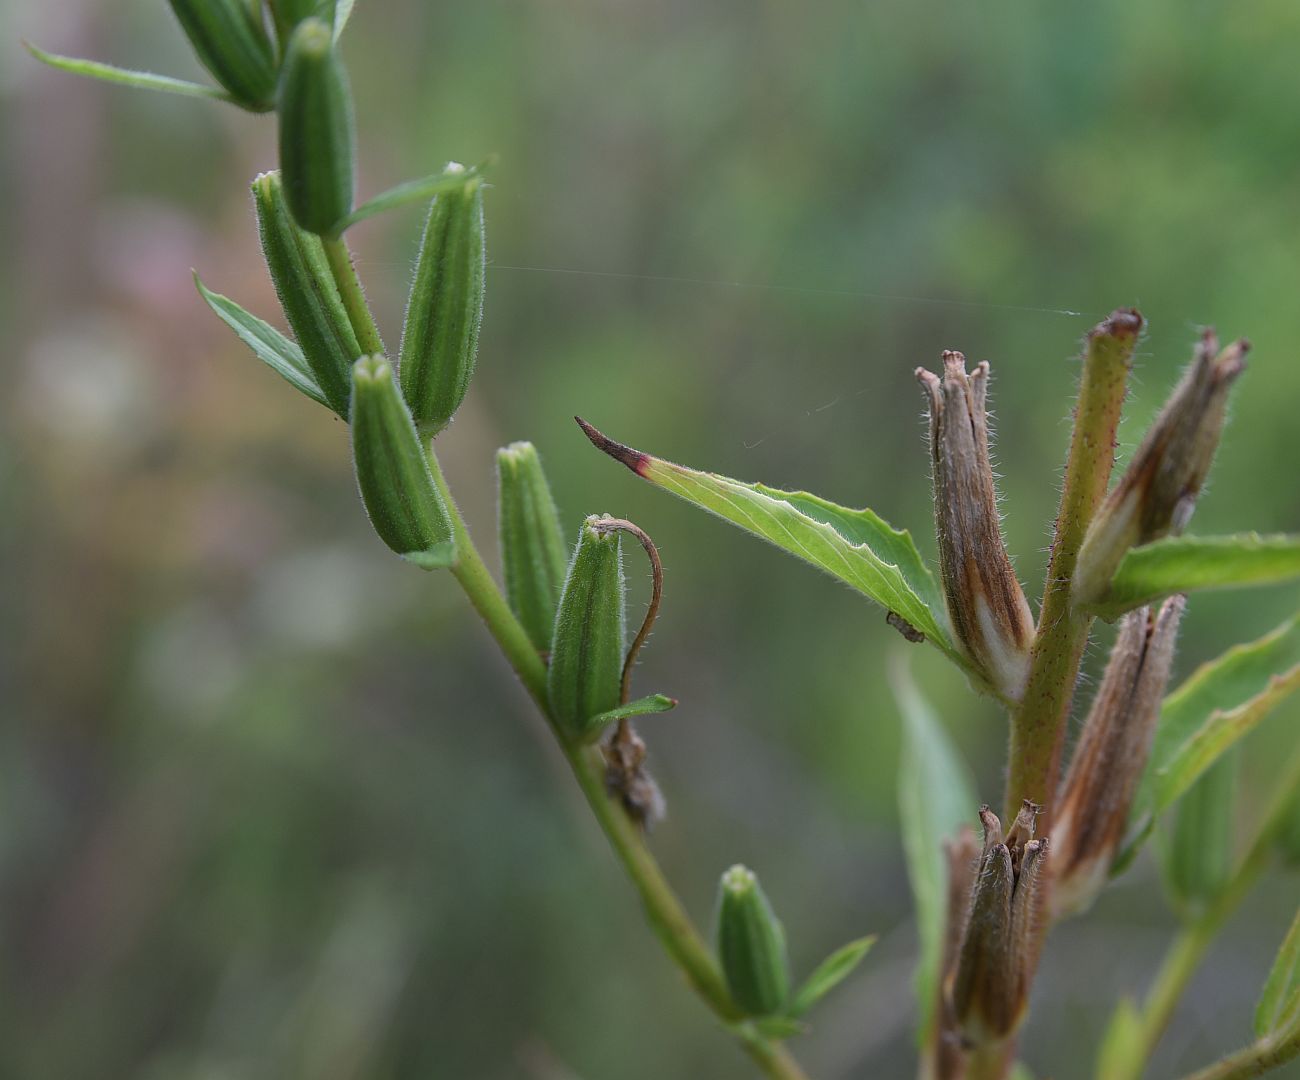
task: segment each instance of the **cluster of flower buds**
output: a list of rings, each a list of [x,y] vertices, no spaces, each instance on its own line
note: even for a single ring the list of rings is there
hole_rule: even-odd
[[[1171,670],[1178,627],[1186,603],[1182,595],[1166,599],[1157,612],[1145,607],[1126,614],[1063,784],[1052,830],[1054,874],[1051,907],[1056,918],[1086,909],[1102,889],[1125,835],[1132,801],[1148,759],[1161,704]]]
[[[1048,854],[1048,838],[1034,839],[1038,807],[1026,800],[1005,838],[999,818],[986,806],[979,809],[985,837],[959,931],[955,919],[949,929],[951,940],[961,942],[955,949],[955,962],[946,975],[943,1015],[966,1047],[980,1046],[1003,1039],[1016,1029],[1024,1015],[1042,936],[1041,908],[1046,884],[1044,865]],[[970,870],[953,874],[954,881],[970,880]],[[964,844],[953,848],[954,862],[964,851]]]
[[[941,574],[950,622],[959,645],[998,693],[1008,700],[1017,701],[1023,692],[1034,630],[1032,615],[1006,551],[1001,532],[993,474],[990,463],[986,405],[989,364],[983,361],[968,375],[963,354],[949,350],[943,354],[943,377],[918,367],[916,375],[929,397],[935,512]]]
[[[1221,350],[1212,328],[1202,333],[1191,364],[1142,441],[1123,476],[1094,517],[1080,550],[1072,587],[1076,603],[1086,606],[1103,600],[1124,554],[1131,548],[1181,531],[1188,521],[1215,454],[1225,420],[1230,387],[1243,370],[1250,343],[1240,339]]]

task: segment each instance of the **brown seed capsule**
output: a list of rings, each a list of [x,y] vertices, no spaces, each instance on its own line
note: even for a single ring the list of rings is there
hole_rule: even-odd
[[[1181,531],[1188,521],[1215,454],[1225,420],[1229,388],[1243,370],[1250,343],[1240,339],[1220,351],[1214,330],[1206,329],[1196,347],[1193,361],[1145,436],[1121,480],[1111,492],[1089,527],[1079,554],[1072,590],[1076,602],[1086,606],[1102,600],[1127,549]]]
[[[1053,919],[1087,909],[1103,886],[1124,836],[1134,795],[1147,762],[1164,692],[1170,675],[1178,626],[1186,602],[1183,596],[1169,597],[1156,613],[1145,607],[1125,615],[1103,678],[1086,721],[1062,789],[1052,834],[1054,875],[1051,903]]]
[[[990,462],[985,402],[990,365],[982,361],[968,376],[961,352],[944,352],[942,378],[919,367],[915,374],[929,395],[935,511],[941,570],[949,617],[959,644],[1003,697],[1017,701],[1023,691],[1033,633],[1033,617],[1007,554],[1001,533],[994,482]]]
[[[1027,801],[1004,840],[999,818],[985,805],[979,812],[984,828],[984,844],[957,963],[950,976],[948,1009],[967,1047],[989,1044],[1014,1032],[1024,1015],[1041,939],[1042,867],[1049,841],[1032,837],[1039,807]]]

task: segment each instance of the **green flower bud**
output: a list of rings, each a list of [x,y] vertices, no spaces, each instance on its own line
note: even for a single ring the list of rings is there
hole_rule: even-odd
[[[530,442],[516,442],[498,451],[500,545],[508,604],[540,653],[549,649],[565,575],[567,555],[555,505],[538,454]]]
[[[786,1005],[790,993],[788,962],[784,932],[754,874],[743,865],[735,865],[723,874],[719,886],[716,925],[716,944],[719,959],[728,988],[736,1004],[750,1016],[766,1016],[778,1012]]]
[[[592,741],[604,725],[591,723],[592,719],[619,705],[624,648],[625,599],[619,532],[601,527],[602,518],[592,516],[585,520],[563,585],[551,640],[548,676],[548,696],[553,719],[564,736],[574,742]]]
[[[334,280],[320,238],[297,227],[289,212],[279,172],[259,174],[252,186],[264,256],[283,309],[306,360],[327,403],[344,419],[348,419],[353,364],[362,352]]]
[[[1180,799],[1174,810],[1172,831],[1162,853],[1167,886],[1176,905],[1189,915],[1202,910],[1216,899],[1230,876],[1234,857],[1233,828],[1237,765],[1237,754],[1231,751],[1206,771]]]
[[[280,89],[280,159],[289,206],[298,225],[310,232],[329,236],[352,209],[355,147],[354,117],[346,73],[334,46],[332,27],[315,17],[304,19],[292,33],[284,60]]]
[[[295,27],[304,20],[310,17],[317,17],[332,25],[334,18],[335,0],[269,0],[271,10],[280,40],[287,43]]]
[[[431,203],[408,303],[401,346],[399,370],[403,392],[421,429],[432,433],[446,426],[465,397],[474,368],[483,303],[485,253],[483,223],[482,179],[476,176],[467,180],[464,187],[438,194]],[[452,162],[446,172],[464,168]]]
[[[452,564],[454,553],[453,532],[448,512],[434,481],[419,436],[395,384],[392,369],[382,356],[361,357],[353,367],[352,440],[355,468],[362,499],[376,533],[394,551],[427,568]]]
[[[200,61],[224,88],[244,107],[258,111],[266,111],[273,107],[277,76],[273,46],[260,20],[246,0],[170,0],[172,9]]]

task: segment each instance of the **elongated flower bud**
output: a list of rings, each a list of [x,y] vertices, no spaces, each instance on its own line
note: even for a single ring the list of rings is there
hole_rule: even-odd
[[[1203,910],[1217,898],[1229,879],[1234,856],[1233,839],[1234,809],[1236,790],[1237,754],[1231,751],[1208,769],[1179,800],[1174,810],[1171,832],[1162,852],[1165,880],[1172,900],[1185,915],[1193,915]]]
[[[280,126],[279,139],[280,160],[288,202],[297,223],[308,232],[329,236],[351,211],[353,200],[355,141],[353,109],[346,74],[334,46],[332,28],[319,18],[306,18],[293,31],[284,60],[279,103]]]
[[[352,439],[355,468],[362,499],[376,533],[393,550],[426,568],[452,564],[454,553],[452,526],[446,507],[432,477],[421,442],[394,381],[392,369],[383,357],[373,356],[360,358],[353,369]]]
[[[439,193],[430,207],[407,308],[400,354],[400,373],[403,392],[421,429],[433,434],[448,423],[465,397],[475,364],[483,301],[485,256],[482,179],[474,175],[461,188]],[[453,163],[446,169],[463,168]]]
[[[944,352],[942,378],[918,367],[916,374],[929,396],[935,511],[941,571],[949,617],[959,644],[1002,696],[1014,701],[1022,694],[1033,634],[1033,618],[1003,544],[990,459],[985,405],[990,365],[982,361],[969,376],[961,352]]]
[[[530,442],[516,442],[499,450],[497,456],[499,487],[499,533],[507,600],[539,653],[549,650],[566,569],[567,555],[555,505],[538,454]]]
[[[1004,840],[1000,821],[986,805],[979,811],[984,827],[984,845],[972,891],[968,915],[956,966],[948,979],[949,1012],[967,1045],[975,1046],[1001,1039],[1016,1030],[1024,1015],[1042,936],[1040,914],[1043,892],[1043,868],[1049,841],[1032,837],[1038,808],[1027,801]]]
[[[790,992],[788,962],[784,932],[754,874],[744,866],[736,865],[725,872],[720,881],[716,925],[717,952],[728,988],[736,1004],[750,1016],[765,1016],[778,1012],[786,1005]]]
[[[1156,614],[1146,607],[1125,615],[1103,678],[1082,731],[1063,786],[1052,832],[1055,882],[1052,892],[1052,915],[1057,918],[1086,909],[1104,885],[1126,829],[1133,797],[1147,762],[1164,692],[1170,675],[1178,626],[1185,606],[1184,596],[1167,598]]]
[[[172,9],[200,61],[225,89],[244,107],[263,112],[273,106],[277,77],[273,46],[261,23],[245,0],[170,0]]]
[[[589,723],[594,717],[619,705],[624,655],[625,595],[619,532],[601,527],[601,518],[592,516],[585,520],[563,586],[551,641],[548,674],[548,696],[553,719],[565,737],[574,742],[587,742],[598,736],[602,727]]]
[[[1087,606],[1103,599],[1124,554],[1131,548],[1183,530],[1213,461],[1225,420],[1228,395],[1232,385],[1243,369],[1250,343],[1240,339],[1220,351],[1214,330],[1205,330],[1195,350],[1194,359],[1142,441],[1129,466],[1092,521],[1079,554],[1073,586],[1075,601]]]
[[[349,416],[352,366],[362,352],[333,278],[320,238],[298,227],[290,214],[279,173],[273,172],[259,174],[252,185],[264,258],[287,319],[326,402],[345,420]]]

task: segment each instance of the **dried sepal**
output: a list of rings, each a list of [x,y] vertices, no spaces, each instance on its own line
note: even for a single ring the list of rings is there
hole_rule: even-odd
[[[1179,594],[1166,600],[1156,612],[1144,607],[1125,616],[1063,784],[1052,834],[1054,873],[1051,906],[1054,919],[1087,908],[1104,885],[1124,836],[1133,798],[1147,762],[1164,692],[1170,675],[1178,626],[1185,606],[1185,598]]]
[[[1214,330],[1205,329],[1195,349],[1193,361],[1144,437],[1126,471],[1092,521],[1081,548],[1072,587],[1075,601],[1085,606],[1102,601],[1124,554],[1131,548],[1182,530],[1190,517],[1213,460],[1225,421],[1230,387],[1244,369],[1249,343],[1242,338],[1221,350]]]
[[[993,474],[990,463],[986,405],[989,364],[982,362],[968,375],[963,354],[949,350],[943,354],[943,377],[920,368],[915,373],[929,397],[935,512],[941,573],[948,612],[955,636],[964,651],[1003,697],[1015,701],[1023,691],[1033,634],[1033,617],[1006,551],[1001,532]]]

